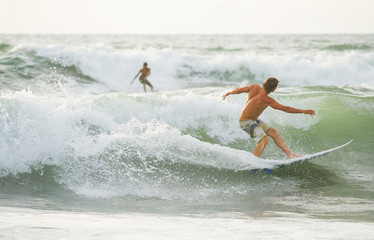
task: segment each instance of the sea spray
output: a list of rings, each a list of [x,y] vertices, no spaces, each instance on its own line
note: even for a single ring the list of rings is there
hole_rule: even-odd
[[[209,89],[197,89],[148,94],[109,93],[98,95],[58,97],[50,98],[40,97],[28,91],[5,94],[0,98],[2,106],[2,124],[1,139],[2,145],[1,168],[3,176],[25,173],[49,166],[54,167],[55,180],[65,187],[78,193],[93,196],[113,196],[134,195],[163,197],[154,189],[167,187],[174,188],[182,182],[188,188],[196,185],[197,180],[192,174],[188,181],[180,179],[182,172],[191,173],[191,169],[209,169],[215,177],[214,170],[237,171],[249,171],[253,169],[273,166],[277,162],[257,159],[252,154],[255,144],[238,126],[238,117],[246,95],[237,95],[223,102],[219,94],[225,92],[227,88],[211,88]],[[353,94],[347,95],[348,89],[334,89],[342,93],[333,93],[319,92],[308,87],[280,89],[279,95],[273,94],[277,100],[291,106],[313,108],[317,109],[318,114],[314,117],[303,115],[286,114],[272,109],[265,111],[263,118],[278,130],[294,151],[302,153],[309,153],[322,150],[344,142],[349,138],[355,138],[359,142],[367,140],[358,129],[346,130],[346,115],[351,116],[357,110],[346,103],[356,98]],[[270,144],[263,157],[285,159],[286,157],[274,144]],[[371,121],[373,115],[367,112],[359,118],[363,123]],[[341,134],[326,127],[330,121],[334,121],[335,129],[345,131]],[[173,194],[169,192],[166,198],[179,198],[180,189]],[[356,106],[371,111],[370,105],[356,103]],[[335,145],[329,144],[334,136]],[[372,97],[362,99],[371,102]],[[140,192],[134,189],[149,189]],[[296,96],[294,92],[303,93]],[[335,119],[338,113],[340,118]]]
[[[284,212],[312,216],[311,221],[317,218],[334,218],[367,221],[373,221],[373,163],[372,159],[373,133],[373,35],[246,36],[10,36],[2,35],[0,42],[0,206],[15,206],[46,209],[76,211],[170,213],[211,213],[234,212],[264,218],[271,211],[276,215]],[[288,161],[286,156],[271,140],[260,160],[252,155],[256,144],[238,125],[238,117],[247,98],[246,94],[232,95],[223,102],[221,96],[234,88],[254,83],[260,84],[269,76],[277,77],[281,81],[277,90],[269,96],[283,104],[298,108],[316,110],[316,115],[290,114],[268,108],[260,118],[276,129],[294,152],[302,154],[317,152],[354,140],[349,146],[321,158],[277,170],[268,175],[262,172],[252,173],[253,168],[273,166],[274,161]],[[153,73],[149,78],[157,91],[144,93],[139,81],[130,82],[142,66],[147,61]]]

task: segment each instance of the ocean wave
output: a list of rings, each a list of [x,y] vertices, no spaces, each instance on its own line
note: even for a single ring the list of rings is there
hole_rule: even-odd
[[[373,50],[374,48],[374,46],[373,45],[365,44],[333,44],[335,45],[331,45],[323,47],[322,50],[327,50],[340,51],[344,51],[361,50]]]
[[[12,49],[13,48],[12,45],[4,43],[0,43],[0,51],[2,52],[6,52]]]
[[[206,55],[182,53],[171,49],[163,49],[127,50],[102,47],[76,47],[64,45],[51,45],[49,46],[24,46],[17,51],[32,51],[37,58],[44,58],[44,62],[34,61],[35,67],[44,68],[46,73],[51,72],[50,64],[56,65],[67,68],[61,77],[75,85],[79,84],[79,79],[89,79],[94,84],[81,86],[83,88],[91,88],[98,92],[101,83],[102,92],[110,90],[114,91],[137,92],[143,91],[141,84],[129,84],[142,66],[142,62],[148,62],[152,70],[152,74],[149,79],[158,91],[173,90],[195,87],[238,85],[263,82],[267,78],[271,76],[277,77],[284,85],[291,86],[323,85],[328,86],[360,85],[365,84],[373,86],[374,72],[372,66],[374,59],[374,52],[348,52],[343,55],[337,55],[322,51],[307,55],[295,53],[287,55],[278,55],[270,53],[248,53],[228,55],[216,54],[210,54]]]
[[[55,38],[44,44],[29,43],[1,45],[0,70],[1,91],[0,100],[0,181],[6,185],[11,181],[27,181],[44,189],[43,183],[89,197],[107,197],[128,196],[169,199],[198,199],[202,196],[213,196],[217,193],[239,194],[253,190],[261,191],[263,181],[272,181],[251,174],[251,169],[274,166],[274,161],[256,159],[252,153],[256,144],[238,127],[238,118],[246,99],[245,95],[233,95],[223,102],[221,95],[237,86],[263,82],[270,75],[282,80],[279,88],[271,96],[283,104],[298,108],[316,109],[315,117],[283,113],[269,108],[260,117],[277,130],[294,152],[305,154],[327,149],[355,139],[350,146],[326,157],[324,161],[284,169],[274,173],[275,178],[281,177],[284,182],[291,176],[300,179],[310,178],[312,183],[324,181],[332,168],[336,174],[354,178],[371,179],[373,138],[371,134],[374,110],[373,105],[374,53],[363,45],[343,46],[313,36],[314,42],[297,37],[282,37],[280,46],[259,36],[255,47],[242,43],[223,44],[230,41],[230,36],[213,45],[197,41],[185,47],[183,37],[179,47],[168,43],[153,45],[145,41],[139,45],[126,42],[72,42],[55,44]],[[139,83],[128,84],[146,60],[153,71],[150,80],[158,91],[145,95]],[[285,155],[271,140],[262,157],[266,159],[286,159]],[[288,51],[290,41],[295,43]]]
[[[239,171],[248,174],[251,169],[274,166],[275,162],[256,158],[252,154],[255,144],[238,126],[238,117],[246,97],[242,95],[232,95],[225,102],[219,97],[230,88],[199,88],[195,89],[172,91],[149,94],[137,93],[108,93],[96,95],[73,95],[49,97],[45,95],[40,96],[28,91],[3,93],[0,98],[0,144],[2,153],[0,157],[0,173],[2,178],[41,171],[47,167],[52,171],[54,181],[76,193],[94,197],[131,195],[147,197],[162,197],[171,198],[187,194],[188,190],[197,186],[209,191],[214,189],[215,180],[222,173],[232,175]],[[317,116],[313,117],[299,114],[288,114],[269,109],[264,112],[263,119],[277,129],[288,144],[295,152],[309,153],[321,150],[341,144],[350,139],[355,139],[350,149],[332,156],[331,164],[336,164],[339,168],[346,169],[338,161],[343,154],[358,154],[365,160],[368,149],[367,143],[373,142],[369,134],[373,119],[373,96],[367,95],[367,88],[337,87],[314,87],[294,88],[279,88],[273,97],[284,104],[300,108],[311,108],[317,110]],[[274,144],[270,144],[262,157],[272,159],[285,159],[285,155]],[[205,176],[206,181],[202,183],[198,180]],[[165,194],[167,188],[176,190]],[[361,96],[357,91],[364,92],[366,96]],[[354,125],[367,127],[355,129]]]

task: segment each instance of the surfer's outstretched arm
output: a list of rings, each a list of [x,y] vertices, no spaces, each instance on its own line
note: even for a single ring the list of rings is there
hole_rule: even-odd
[[[138,73],[131,82],[130,84],[132,84],[137,77],[141,72],[140,70]]]
[[[250,91],[251,87],[252,86],[247,86],[245,87],[237,88],[229,92],[228,92],[222,96],[223,100],[225,100],[225,98],[229,95],[233,94],[248,93]]]
[[[315,115],[315,111],[310,109],[311,110],[306,110],[298,109],[287,106],[285,106],[281,104],[274,100],[275,99],[270,98],[271,102],[269,105],[270,106],[275,109],[283,111],[289,113],[301,113],[308,114],[312,116]]]

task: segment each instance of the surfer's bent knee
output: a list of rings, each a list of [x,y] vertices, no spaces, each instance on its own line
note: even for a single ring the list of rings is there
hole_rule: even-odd
[[[278,131],[276,129],[272,128],[270,128],[266,133],[267,135],[273,138],[277,135],[279,135]]]

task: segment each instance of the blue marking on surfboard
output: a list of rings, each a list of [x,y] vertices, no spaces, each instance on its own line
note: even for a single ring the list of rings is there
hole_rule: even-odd
[[[266,174],[270,174],[273,170],[271,169],[267,169]]]

